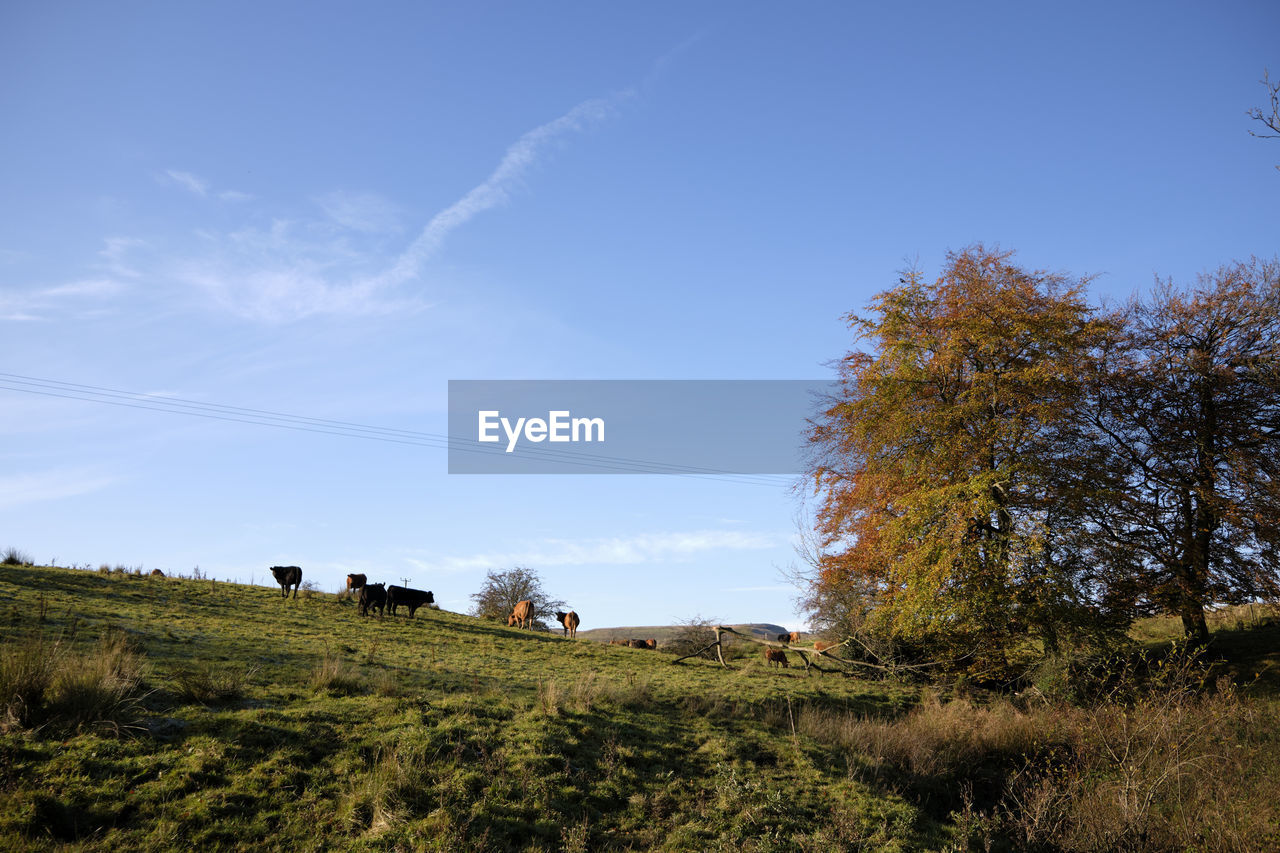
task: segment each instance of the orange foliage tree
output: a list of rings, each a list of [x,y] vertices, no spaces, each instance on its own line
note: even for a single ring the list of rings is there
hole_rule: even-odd
[[[915,270],[873,300],[868,314],[846,317],[861,344],[838,363],[840,390],[813,421],[810,435],[816,531],[810,604],[844,598],[846,612],[878,636],[895,638],[972,671],[991,672],[1008,666],[1008,651],[1030,633],[1052,645],[1091,608],[1090,594],[1075,562],[1055,552],[1057,505],[1049,474],[1062,447],[1055,439],[1057,425],[1074,417],[1104,328],[1085,302],[1086,280],[1020,268],[1008,253],[978,245],[949,255],[941,275],[931,283]]]

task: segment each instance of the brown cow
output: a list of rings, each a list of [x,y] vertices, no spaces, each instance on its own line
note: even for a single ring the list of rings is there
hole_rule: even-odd
[[[562,612],[556,612],[555,616],[557,621],[563,626],[563,635],[572,639],[576,639],[576,631],[580,623],[578,615],[573,610],[566,613]]]
[[[783,668],[788,668],[787,656],[784,650],[766,647],[764,650],[764,657],[767,665],[779,664]]]
[[[826,651],[835,647],[839,644],[825,641],[814,641],[814,650],[820,655],[824,655]]]
[[[532,601],[526,599],[517,603],[508,619],[508,626],[514,626],[518,624],[521,629],[528,627],[532,627],[534,616],[534,609]]]
[[[657,646],[657,642],[655,638],[645,639],[645,644],[648,649],[652,650],[656,650]]]
[[[788,642],[793,644],[801,642],[801,633],[794,631],[788,634]]]
[[[651,638],[649,639],[631,639],[625,642],[631,648],[654,650],[658,647],[656,639]]]
[[[625,647],[629,645],[629,641],[625,639],[617,638],[612,638],[609,644],[616,646],[623,646]]]
[[[346,586],[347,590],[354,591],[359,589],[365,586],[367,582],[367,578],[366,574],[361,573],[359,574],[348,574],[346,580]]]

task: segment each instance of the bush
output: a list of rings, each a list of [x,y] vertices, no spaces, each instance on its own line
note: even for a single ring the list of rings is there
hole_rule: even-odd
[[[507,570],[489,570],[481,590],[471,596],[475,603],[472,614],[481,618],[506,620],[518,602],[529,599],[533,604],[535,627],[545,631],[550,629],[547,619],[557,611],[565,609],[565,601],[551,599],[543,590],[541,580],[535,572],[522,566]]]
[[[705,648],[715,641],[714,627],[720,622],[699,616],[695,616],[680,623],[675,633],[663,642],[661,649],[680,657],[697,653],[699,657],[710,660],[717,660],[716,648]],[[731,642],[729,635],[723,635],[723,641],[726,646]]]
[[[13,566],[32,566],[32,561],[29,555],[13,547],[9,547],[0,554],[0,565]]]

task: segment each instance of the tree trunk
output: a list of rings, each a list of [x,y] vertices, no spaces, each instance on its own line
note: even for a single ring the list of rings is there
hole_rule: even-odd
[[[1197,602],[1184,601],[1182,608],[1181,617],[1185,636],[1197,644],[1202,645],[1207,643],[1209,639],[1209,633],[1203,607]]]

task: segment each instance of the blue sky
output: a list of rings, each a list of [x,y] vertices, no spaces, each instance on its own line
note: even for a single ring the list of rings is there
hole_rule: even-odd
[[[812,379],[853,344],[840,316],[865,305],[910,263],[936,274],[946,252],[980,241],[1013,250],[1026,266],[1095,277],[1096,297],[1123,298],[1165,276],[1185,283],[1227,261],[1277,253],[1280,141],[1251,138],[1245,110],[1264,104],[1263,69],[1280,76],[1280,7],[1273,3],[714,3],[13,3],[0,7],[0,372],[427,433],[443,433],[448,379]],[[591,626],[669,623],[694,616],[801,625],[781,570],[793,563],[799,501],[785,485],[656,476],[448,476],[444,450],[195,418],[24,393],[0,387],[0,543],[64,565],[108,562],[262,582],[271,564],[295,563],[326,590],[352,570],[432,589],[445,608],[466,611],[486,569],[528,565]]]

